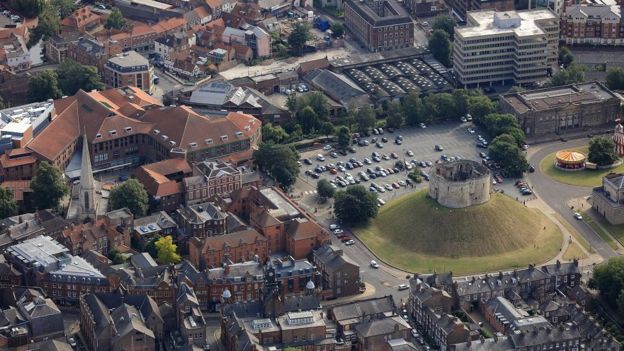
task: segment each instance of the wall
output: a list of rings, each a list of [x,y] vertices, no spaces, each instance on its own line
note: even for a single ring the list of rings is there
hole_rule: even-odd
[[[462,208],[487,202],[490,198],[490,176],[489,171],[485,174],[477,178],[473,178],[463,181],[450,181],[446,179],[441,175],[437,173],[437,166],[431,177],[429,188],[429,196],[434,199],[443,206],[453,208]]]

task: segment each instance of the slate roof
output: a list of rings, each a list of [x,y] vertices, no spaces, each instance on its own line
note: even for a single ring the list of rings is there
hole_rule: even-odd
[[[376,27],[381,26],[385,26],[407,24],[411,24],[412,20],[403,7],[394,0],[382,0],[383,11],[383,15],[381,16],[370,6],[374,6],[367,1],[351,0],[346,0],[345,5],[348,5],[371,25]]]
[[[340,76],[326,69],[317,69],[319,70],[314,70],[308,73],[304,76],[304,80],[310,82],[313,86],[326,94],[331,98],[343,104],[347,105],[352,99],[364,96],[368,97],[367,93],[362,90],[352,83],[350,83],[346,77]]]
[[[388,296],[352,302],[334,307],[331,309],[334,317],[337,321],[360,318],[366,315],[375,315],[393,313],[396,307],[392,295]]]
[[[351,260],[348,256],[344,255],[342,250],[332,245],[324,245],[314,251],[314,255],[315,259],[323,263],[324,267],[334,270],[338,270],[345,265],[351,265],[358,266],[355,262]]]
[[[395,329],[398,325],[398,330],[401,331],[410,330],[411,328],[409,324],[401,317],[396,316],[394,317],[371,320],[372,321],[357,324],[355,327],[356,332],[364,337],[370,337],[382,335],[389,335],[395,332]]]

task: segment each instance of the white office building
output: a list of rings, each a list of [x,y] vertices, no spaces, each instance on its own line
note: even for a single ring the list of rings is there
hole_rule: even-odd
[[[474,87],[507,84],[529,85],[546,79],[556,70],[558,57],[559,19],[550,9],[537,9],[535,10],[498,12],[490,10],[469,12],[467,16],[467,25],[463,27],[456,27],[454,44],[453,59],[454,69],[459,83],[466,87]]]

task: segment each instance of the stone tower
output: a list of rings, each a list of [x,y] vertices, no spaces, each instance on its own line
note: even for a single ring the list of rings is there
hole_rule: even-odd
[[[79,212],[78,210],[79,218],[83,219],[88,218],[95,219],[96,215],[95,190],[95,183],[93,175],[89,152],[88,142],[86,134],[84,134],[83,139],[80,180],[79,191]]]

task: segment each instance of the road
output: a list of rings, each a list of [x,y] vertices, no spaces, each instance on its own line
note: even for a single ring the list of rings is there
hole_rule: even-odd
[[[571,141],[565,143],[561,142],[555,142],[542,146],[529,157],[529,162],[535,167],[536,171],[528,176],[529,180],[538,196],[580,233],[581,233],[599,255],[606,259],[619,255],[616,251],[611,248],[588,224],[583,221],[578,221],[573,219],[571,210],[567,205],[572,199],[584,197],[591,195],[591,188],[569,185],[557,182],[541,172],[539,165],[542,159],[546,156],[562,149],[579,147],[587,145],[589,140],[585,138]]]

